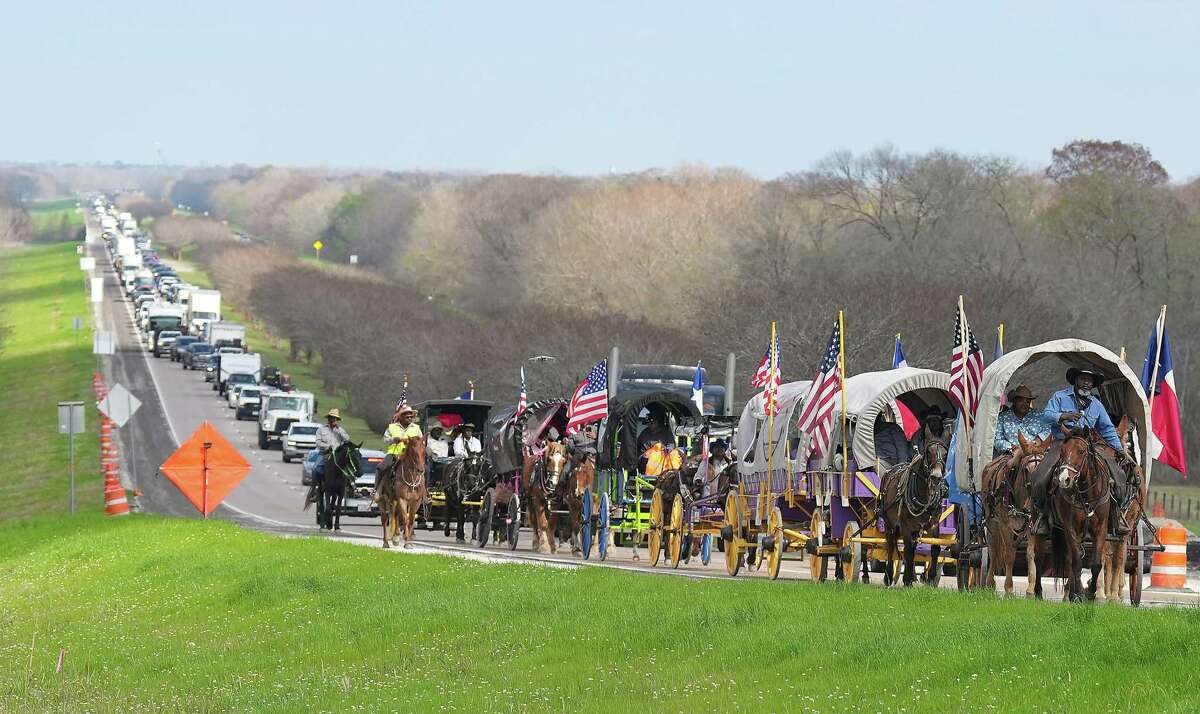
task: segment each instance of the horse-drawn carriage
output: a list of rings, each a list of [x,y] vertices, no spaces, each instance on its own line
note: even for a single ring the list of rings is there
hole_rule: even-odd
[[[1086,528],[1094,515],[1106,511],[1113,527],[1100,539],[1104,545],[1097,551],[1095,532],[1085,528],[1084,560],[1103,564],[1107,572],[1104,583],[1108,598],[1121,598],[1127,574],[1130,602],[1139,604],[1146,552],[1163,549],[1143,510],[1151,469],[1150,406],[1139,378],[1118,355],[1100,345],[1077,339],[1061,339],[1009,352],[984,369],[975,424],[969,435],[963,423],[956,432],[952,483],[962,494],[956,497],[969,517],[965,522],[963,543],[959,551],[960,587],[993,586],[994,568],[1003,564],[1007,576],[1006,591],[1010,590],[1013,565],[1027,549],[1035,514],[1029,490],[1037,468],[1060,468],[1058,463],[1048,463],[1054,452],[1046,453],[1048,444],[1023,444],[1012,454],[992,458],[997,426],[1008,390],[1023,382],[1062,385],[1060,369],[1088,367],[1104,377],[1096,395],[1114,424],[1125,424],[1125,446],[1140,468],[1127,470],[1128,483],[1105,483],[1107,476],[1095,485],[1107,504],[1065,501],[1069,509],[1078,511]],[[1100,453],[1107,448],[1091,434],[1060,434],[1066,441],[1077,440],[1089,451]],[[1030,592],[1038,585],[1037,563],[1026,563],[1031,575]],[[1078,569],[1073,573],[1055,573],[1060,577],[1078,580]],[[1072,466],[1063,462],[1062,474],[1069,477]],[[1056,478],[1049,489],[1059,487]]]
[[[597,435],[596,482],[594,491],[584,490],[583,525],[584,555],[589,558],[592,535],[596,536],[601,559],[606,557],[608,535],[611,529],[614,545],[630,545],[635,549],[634,558],[643,540],[662,535],[663,513],[651,514],[658,475],[646,473],[639,442],[651,416],[660,414],[665,421],[664,428],[672,434],[682,425],[700,423],[702,418],[694,403],[680,392],[647,385],[643,387],[623,384],[610,402],[608,416],[600,423]],[[647,543],[657,555],[657,541]]]
[[[421,517],[433,529],[442,524],[445,537],[450,535],[451,523],[455,523],[457,540],[464,541],[464,521],[469,515],[474,524],[491,476],[491,467],[482,454],[459,458],[434,456],[427,448],[427,464],[426,484],[428,496]],[[427,438],[433,428],[440,428],[449,433],[454,433],[465,425],[473,425],[479,434],[481,444],[487,443],[490,432],[489,417],[493,403],[486,400],[430,400],[413,406],[418,412],[417,423]]]
[[[511,550],[517,547],[523,511],[529,511],[532,500],[542,507],[534,514],[529,514],[530,525],[535,528],[535,548],[540,539],[537,531],[543,514],[548,520],[556,507],[559,479],[566,465],[565,446],[549,436],[566,434],[567,403],[559,398],[532,402],[518,415],[515,406],[499,411],[493,416],[486,448],[495,476],[489,482],[483,496],[476,533],[477,542],[481,548],[490,542],[506,544]]]
[[[727,572],[735,575],[744,564],[757,568],[765,560],[771,578],[779,577],[781,563],[791,552],[808,563],[812,580],[826,580],[830,558],[836,562],[836,578],[852,580],[861,567],[864,580],[871,563],[889,563],[888,532],[920,514],[921,524],[908,550],[899,550],[893,535],[893,552],[924,565],[928,580],[936,581],[940,564],[954,563],[947,550],[955,541],[954,511],[942,498],[940,483],[951,429],[946,426],[941,434],[923,434],[920,450],[912,450],[907,441],[915,433],[902,431],[905,418],[924,414],[933,407],[950,414],[949,375],[931,370],[902,368],[856,375],[846,380],[844,398],[847,433],[842,433],[842,399],[834,404],[828,452],[803,461],[810,438],[795,426],[811,383],[800,382],[781,385],[777,396],[778,412],[772,420],[763,413],[763,394],[754,396],[744,409],[738,432],[739,487],[726,498],[724,533]],[[886,583],[896,578],[898,569],[885,574]],[[888,483],[901,490],[889,494]]]

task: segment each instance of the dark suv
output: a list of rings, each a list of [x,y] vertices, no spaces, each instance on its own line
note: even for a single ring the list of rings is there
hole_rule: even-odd
[[[183,369],[192,370],[205,369],[210,362],[215,350],[214,346],[205,342],[195,342],[185,348],[182,359],[182,363]]]

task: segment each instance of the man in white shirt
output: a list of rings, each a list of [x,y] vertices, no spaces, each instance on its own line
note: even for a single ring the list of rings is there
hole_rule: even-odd
[[[444,429],[439,425],[434,425],[429,430],[429,437],[427,443],[427,451],[430,457],[436,459],[444,459],[449,458],[450,444],[444,439]]]
[[[464,423],[460,428],[460,434],[454,439],[453,446],[453,453],[455,457],[463,457],[482,453],[482,447],[478,438],[474,436],[474,425],[469,423]]]

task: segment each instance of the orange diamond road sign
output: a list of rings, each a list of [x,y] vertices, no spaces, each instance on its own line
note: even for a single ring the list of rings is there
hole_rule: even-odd
[[[161,473],[174,483],[189,501],[207,518],[230,492],[245,478],[251,467],[233,445],[224,438],[210,422],[204,420],[199,427],[160,468]]]

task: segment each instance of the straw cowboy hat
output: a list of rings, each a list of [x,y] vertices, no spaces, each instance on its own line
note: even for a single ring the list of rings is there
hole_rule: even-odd
[[[406,414],[410,414],[415,415],[418,413],[416,409],[409,406],[406,406],[399,409],[395,413],[397,417],[402,416]]]
[[[1010,402],[1018,398],[1034,401],[1036,397],[1024,383],[1006,393]]]
[[[1098,387],[1102,385],[1105,379],[1104,375],[1090,367],[1070,367],[1066,373],[1066,381],[1073,385],[1078,377],[1082,374],[1089,374],[1093,376],[1094,387]]]
[[[341,420],[342,417],[338,408],[332,408],[325,415],[327,419],[330,418]]]

